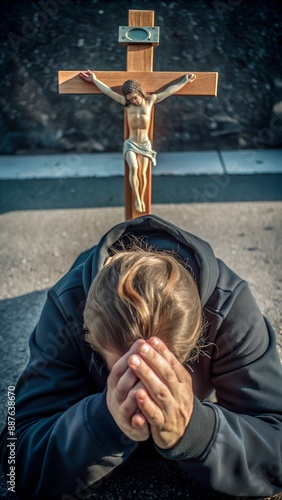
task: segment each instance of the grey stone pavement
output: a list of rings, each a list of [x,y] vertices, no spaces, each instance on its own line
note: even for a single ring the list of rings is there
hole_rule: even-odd
[[[69,268],[79,253],[97,243],[99,239],[110,227],[124,219],[122,175],[112,174],[108,177],[100,175],[91,176],[85,173],[75,177],[59,169],[49,178],[45,175],[1,175],[5,168],[5,157],[0,161],[0,259],[1,271],[0,294],[0,321],[1,397],[0,428],[4,423],[7,411],[7,387],[14,384],[28,359],[28,338],[37,321],[48,290]],[[208,164],[201,174],[191,171],[173,175],[169,172],[153,176],[153,203],[152,212],[209,241],[218,257],[222,259],[240,275],[248,281],[262,311],[271,321],[277,334],[278,348],[282,358],[281,292],[282,280],[281,262],[282,190],[282,173],[278,163],[282,166],[282,150],[275,150],[276,167],[271,168],[271,153],[264,158],[265,170],[258,172],[240,172],[240,156],[236,171],[232,173],[225,168],[218,172],[210,171]],[[118,469],[93,491],[91,498],[112,500],[172,498],[203,499],[223,499],[232,498],[205,489],[193,481],[188,480],[181,471],[170,465],[143,460],[139,465],[132,460]],[[0,498],[16,499],[15,495],[7,493],[5,478],[1,476]]]

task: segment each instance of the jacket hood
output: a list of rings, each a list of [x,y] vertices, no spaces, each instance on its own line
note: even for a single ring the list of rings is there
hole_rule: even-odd
[[[155,215],[146,215],[141,217],[123,222],[113,227],[103,236],[98,244],[85,262],[83,268],[83,284],[86,295],[94,278],[99,271],[103,266],[105,261],[109,255],[109,248],[123,238],[132,235],[143,238],[160,250],[175,250],[181,258],[188,263],[192,269],[197,281],[202,304],[205,305],[215,289],[219,274],[218,262],[210,245],[203,240],[165,220]]]

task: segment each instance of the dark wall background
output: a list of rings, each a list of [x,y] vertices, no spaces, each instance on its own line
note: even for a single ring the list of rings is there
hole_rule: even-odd
[[[117,45],[118,26],[127,25],[128,9],[151,9],[155,11],[155,25],[161,27],[160,45],[154,50],[154,70],[187,71],[219,71],[219,89],[217,98],[174,97],[156,106],[154,146],[159,151],[207,150],[217,148],[282,147],[282,1],[239,0],[141,1],[60,0],[18,1],[1,0],[0,34],[1,38],[0,154],[43,153],[74,151],[86,152],[105,151],[120,151],[123,139],[123,110],[118,104],[103,96],[64,96],[57,93],[57,70],[62,69],[125,70],[127,48]]]

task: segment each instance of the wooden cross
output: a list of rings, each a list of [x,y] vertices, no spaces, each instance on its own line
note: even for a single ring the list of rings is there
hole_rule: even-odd
[[[181,72],[153,72],[153,57],[154,45],[151,43],[133,43],[121,43],[127,46],[127,71],[95,71],[96,77],[117,92],[121,93],[122,84],[129,79],[134,79],[139,81],[144,89],[149,93],[157,93],[165,89],[167,86],[180,80],[185,74],[193,72],[196,76],[195,82],[186,85],[174,95],[217,96],[217,80],[218,74],[215,72],[194,72],[190,70]],[[82,80],[79,75],[80,71],[58,71],[59,91],[60,94],[98,94],[102,92],[97,87]],[[150,161],[147,172],[147,184],[144,198],[146,209],[145,214],[135,210],[134,195],[129,182],[129,168],[125,161],[125,215],[126,219],[131,219],[143,215],[151,213],[152,173],[152,167]],[[128,21],[128,26],[137,27],[154,27],[154,11],[133,10],[129,10]],[[152,110],[149,138],[153,145],[153,138],[154,115]],[[124,138],[127,139],[129,133],[126,114],[125,111],[124,128]],[[142,176],[139,168],[139,179],[140,189],[142,189]]]

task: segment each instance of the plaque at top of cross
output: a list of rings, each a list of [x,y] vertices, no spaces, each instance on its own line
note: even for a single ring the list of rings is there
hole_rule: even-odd
[[[152,175],[152,161],[155,165],[156,154],[153,148],[154,105],[172,95],[217,96],[217,80],[218,74],[214,72],[153,72],[153,56],[154,46],[158,44],[158,28],[154,26],[154,11],[130,10],[128,18],[128,27],[123,26],[119,28],[119,43],[127,46],[127,71],[58,71],[59,89],[60,94],[95,94],[104,93],[124,106],[124,141],[123,151],[125,162],[125,213],[126,219],[131,219],[151,212]]]

